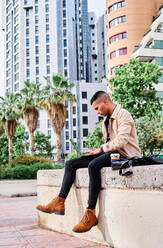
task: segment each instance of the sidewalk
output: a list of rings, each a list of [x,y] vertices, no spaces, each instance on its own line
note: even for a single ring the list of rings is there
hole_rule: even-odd
[[[31,189],[36,189],[36,180],[31,180],[33,181],[28,180],[27,182],[23,181],[0,181],[0,244],[0,248],[105,248],[107,247],[98,244],[80,239],[67,235],[47,230],[42,229],[37,226],[37,213],[36,209],[37,201],[37,196],[19,197],[9,197],[7,196],[19,195],[23,195],[23,193],[28,195]],[[35,192],[33,190],[31,192]]]

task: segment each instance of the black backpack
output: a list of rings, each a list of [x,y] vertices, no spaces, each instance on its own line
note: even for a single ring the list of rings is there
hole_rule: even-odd
[[[124,176],[129,176],[134,173],[130,170],[126,172],[123,172],[123,169],[130,168],[128,167],[134,166],[132,167],[137,166],[154,165],[155,164],[163,164],[163,160],[150,155],[146,157],[140,158],[136,156],[128,159],[124,159],[116,160],[111,161],[111,164],[112,170],[119,170],[119,175]]]

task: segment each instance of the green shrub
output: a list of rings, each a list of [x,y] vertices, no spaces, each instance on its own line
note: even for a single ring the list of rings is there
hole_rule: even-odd
[[[26,165],[20,164],[16,165],[13,167],[9,166],[11,165],[2,166],[0,169],[0,179],[36,179],[37,177],[37,171],[40,170],[57,169],[62,169],[63,167],[62,165],[58,164],[54,164],[54,163],[50,161],[48,162],[40,163],[36,163],[29,166],[30,165]]]
[[[19,164],[30,165],[37,163],[41,163],[50,162],[48,161],[52,162],[53,161],[44,158],[35,156],[32,156],[28,154],[26,155],[21,155],[17,157],[13,160],[12,160],[10,164],[11,166],[12,167],[13,167]]]
[[[66,158],[66,161],[68,161],[68,160],[80,157],[81,156],[76,153],[78,152],[72,152],[69,154],[68,155]]]

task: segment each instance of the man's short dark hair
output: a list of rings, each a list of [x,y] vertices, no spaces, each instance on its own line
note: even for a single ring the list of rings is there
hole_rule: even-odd
[[[103,97],[109,100],[110,101],[111,100],[110,97],[106,92],[102,91],[97,91],[93,96],[90,101],[91,105],[92,105],[94,101],[96,101],[99,97]]]

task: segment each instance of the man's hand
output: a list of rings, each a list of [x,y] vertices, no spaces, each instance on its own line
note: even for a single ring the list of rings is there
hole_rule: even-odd
[[[89,155],[93,155],[100,154],[101,153],[101,149],[99,148],[93,148],[95,149],[90,149],[84,152],[87,153]]]

